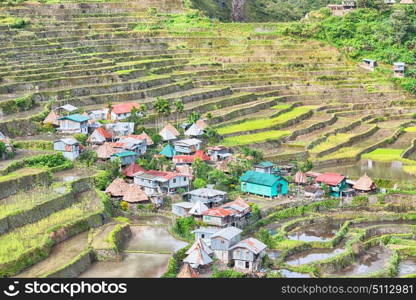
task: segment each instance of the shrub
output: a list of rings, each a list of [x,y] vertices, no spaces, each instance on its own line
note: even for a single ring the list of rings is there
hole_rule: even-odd
[[[352,205],[355,206],[364,206],[368,204],[369,200],[368,196],[363,195],[361,196],[357,196],[352,199]]]

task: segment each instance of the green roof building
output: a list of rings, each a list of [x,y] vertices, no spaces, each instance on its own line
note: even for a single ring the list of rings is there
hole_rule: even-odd
[[[266,173],[253,171],[248,171],[240,177],[241,187],[242,192],[254,194],[267,197],[273,198],[279,195],[286,195],[288,192],[288,182],[284,177],[273,174]]]
[[[119,159],[120,159],[122,167],[123,166],[130,165],[135,162],[136,159],[138,155],[136,152],[130,151],[121,151],[123,152],[116,153],[112,155],[110,159],[113,161],[114,160],[118,158]]]
[[[160,152],[159,154],[164,156],[168,158],[173,158],[174,155],[176,155],[176,151],[172,145],[171,144],[167,144]]]

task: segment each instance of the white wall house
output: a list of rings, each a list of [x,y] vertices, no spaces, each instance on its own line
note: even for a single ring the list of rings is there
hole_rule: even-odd
[[[68,134],[79,133],[88,134],[88,129],[89,125],[88,124],[89,118],[80,114],[73,114],[75,115],[70,115],[62,117],[58,119],[59,125],[58,131],[62,132],[63,133],[70,133]]]
[[[81,145],[78,141],[73,138],[64,138],[54,141],[54,150],[62,153],[64,157],[70,160],[74,160],[80,155],[81,149]]]
[[[140,172],[135,174],[134,179],[135,184],[139,185],[143,189],[148,196],[153,195],[161,193],[166,194],[173,194],[177,193],[177,190],[181,188],[188,192],[189,188],[190,182],[190,177],[186,175],[175,172],[166,172],[160,171],[151,170]]]

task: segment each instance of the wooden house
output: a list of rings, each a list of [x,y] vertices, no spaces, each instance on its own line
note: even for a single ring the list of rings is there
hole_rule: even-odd
[[[202,141],[198,139],[193,138],[191,139],[187,139],[174,142],[173,144],[176,152],[182,154],[192,154],[199,150],[201,150],[202,145]]]
[[[114,161],[115,159],[119,159],[121,163],[122,167],[123,166],[131,165],[137,158],[137,153],[132,151],[122,151],[111,155],[110,160]]]
[[[92,144],[96,144],[101,145],[108,141],[112,140],[112,136],[108,131],[101,127],[98,128],[94,130],[94,131],[89,137],[87,141],[88,143]]]
[[[197,268],[202,267],[208,265],[213,262],[212,258],[210,256],[206,251],[206,246],[205,248],[200,245],[201,244],[197,244],[193,247],[191,247],[187,253],[188,255],[183,261],[184,263],[188,263],[192,268]]]
[[[134,133],[134,126],[135,126],[133,122],[116,122],[118,123],[114,123],[106,124],[104,125],[106,130],[110,133],[111,133],[114,138],[118,137],[127,136]]]
[[[184,196],[188,201],[195,204],[195,203],[200,202],[204,203],[208,208],[212,208],[213,207],[218,206],[225,202],[227,198],[227,194],[226,192],[214,189],[213,188],[212,186],[207,186],[207,187],[194,190],[187,192]]]
[[[236,226],[234,227],[242,228],[248,224],[250,220],[251,212],[252,211],[250,206],[244,200],[239,198],[233,201],[225,203],[220,207],[222,208],[235,211],[233,215],[232,213],[232,217],[231,226]]]
[[[195,240],[202,239],[208,245],[212,244],[211,243],[211,239],[212,235],[221,230],[220,228],[216,227],[200,227],[191,232],[195,234]]]
[[[72,138],[63,138],[58,140],[54,141],[54,150],[62,153],[64,157],[68,159],[73,161],[74,160],[79,156],[82,150],[82,146],[76,139]]]
[[[197,203],[193,203],[193,205],[191,209],[189,210],[189,214],[193,216],[193,217],[198,219],[202,219],[202,217],[203,213],[209,209],[204,203],[200,202],[195,202]]]
[[[211,237],[211,244],[210,246],[213,252],[215,257],[221,261],[226,264],[230,261],[231,257],[230,249],[239,242],[240,243],[242,230],[235,227],[227,227],[215,233]]]
[[[393,65],[393,69],[394,77],[404,77],[405,75],[405,71],[406,67],[405,63],[399,62],[395,62]]]
[[[316,178],[316,183],[323,185],[327,185],[329,187],[330,191],[330,195],[334,197],[342,197],[343,193],[343,191],[347,189],[346,177],[340,174],[336,173],[323,173]]]
[[[295,174],[294,178],[294,182],[299,185],[303,185],[307,183],[307,177],[304,172],[299,171]]]
[[[202,217],[203,215],[203,222],[208,225],[213,226],[222,227],[226,227],[230,226],[233,221],[233,216],[236,212],[235,211],[231,209],[227,209],[220,207],[215,207],[203,212]]]
[[[97,158],[103,160],[107,160],[111,158],[111,156],[121,151],[119,149],[115,148],[109,143],[104,143],[104,144],[99,146],[96,150]]]
[[[230,149],[226,147],[222,146],[214,146],[210,147],[207,147],[207,153],[210,157],[210,160],[214,162],[223,161],[229,159],[231,156],[232,158],[232,153]]]
[[[136,163],[134,161],[133,163],[126,167],[123,171],[123,175],[129,178],[133,178],[136,173],[140,172],[145,171],[145,169]]]
[[[78,133],[88,134],[88,129],[89,125],[88,124],[89,118],[80,114],[72,114],[74,115],[70,115],[58,118],[59,126],[58,131],[65,133],[71,134]]]
[[[177,203],[173,203],[172,206],[171,210],[173,214],[178,216],[181,217],[187,217],[191,215],[190,212],[193,206],[193,204],[189,202],[179,202]]]
[[[274,163],[267,161],[263,161],[256,165],[254,165],[254,171],[257,172],[269,174],[273,174],[274,173],[275,165]]]
[[[176,165],[174,166],[191,165],[198,159],[202,161],[210,161],[210,157],[208,155],[207,156],[203,150],[198,150],[192,155],[174,155],[172,159],[172,162]]]
[[[254,238],[248,238],[239,242],[230,248],[231,252],[231,256],[234,261],[234,269],[238,271],[249,272],[258,271],[261,266],[262,259],[266,253],[266,245],[260,241]]]
[[[241,191],[245,193],[255,194],[261,196],[273,198],[282,195],[286,195],[288,192],[288,182],[284,177],[277,175],[252,171],[248,171],[240,177],[241,187]]]
[[[105,193],[114,198],[122,199],[123,196],[128,187],[128,185],[124,180],[120,178],[115,178],[112,183],[106,188]]]
[[[147,143],[146,139],[143,139],[135,137],[128,136],[126,137],[121,137],[118,141],[117,143],[125,145],[122,148],[126,150],[135,152],[139,155],[137,156],[144,155],[147,151]]]

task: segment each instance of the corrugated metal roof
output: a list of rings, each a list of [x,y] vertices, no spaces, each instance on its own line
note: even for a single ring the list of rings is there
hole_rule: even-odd
[[[88,121],[89,119],[89,117],[79,114],[72,114],[74,115],[70,115],[59,118],[59,120],[66,120],[66,119],[71,121],[79,123]]]
[[[217,237],[221,237],[226,239],[229,240],[240,234],[241,234],[242,230],[238,228],[232,226],[223,229],[215,233],[210,237],[212,238]]]
[[[213,197],[221,195],[225,195],[227,194],[226,192],[210,188],[202,188],[198,189],[188,192],[189,195],[191,195],[203,197]]]
[[[281,180],[285,180],[283,177],[274,175],[275,174],[270,174],[252,171],[247,171],[247,172],[243,174],[240,178],[240,182],[245,182],[252,183],[265,186],[273,186],[277,181]]]
[[[265,244],[258,240],[254,238],[248,238],[246,239],[241,241],[235,245],[230,248],[232,250],[238,248],[243,248],[248,250],[256,254],[258,254],[262,251],[266,249],[267,247]]]

